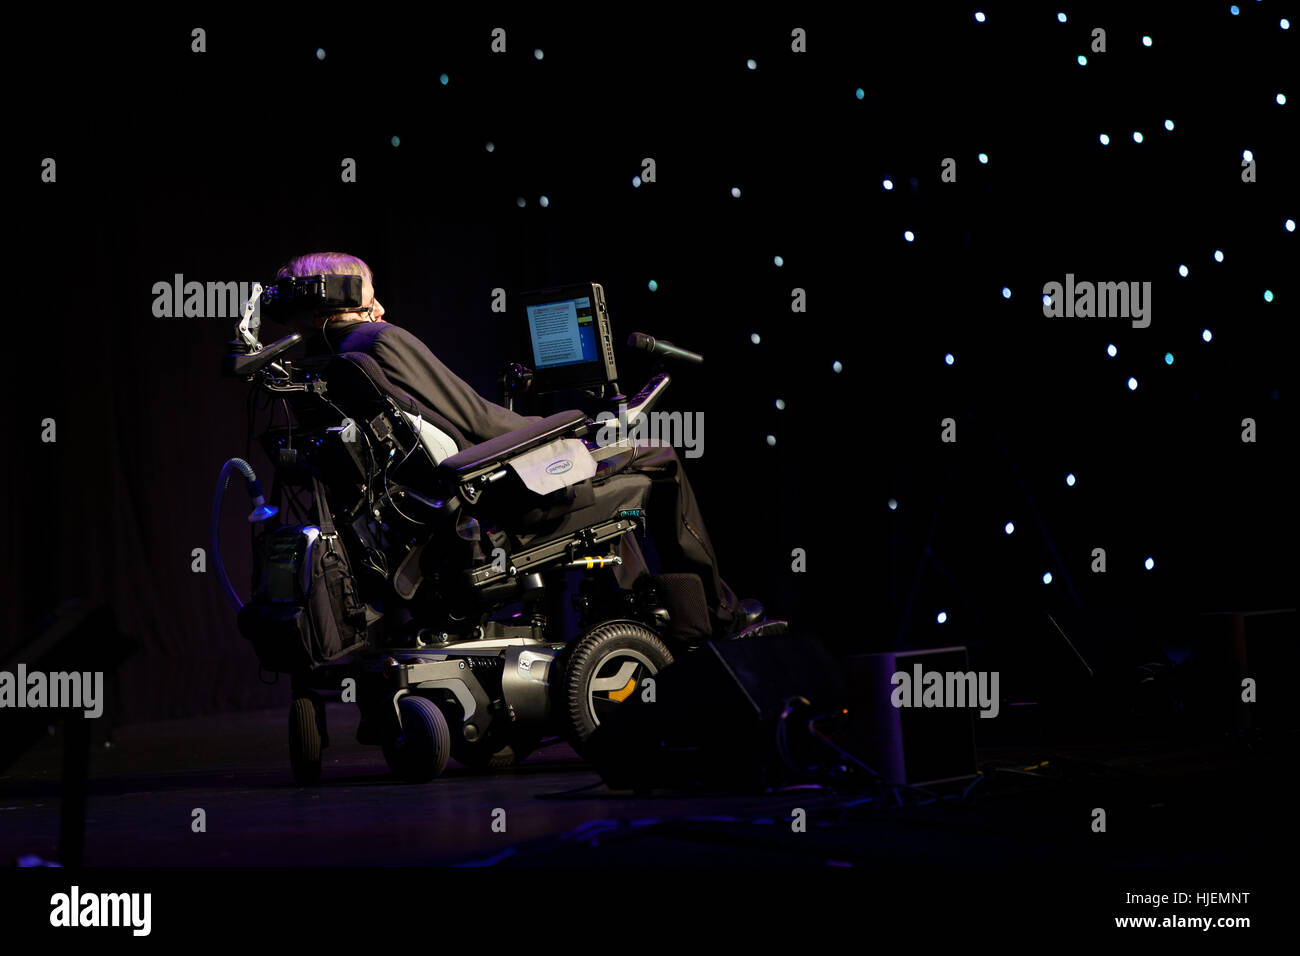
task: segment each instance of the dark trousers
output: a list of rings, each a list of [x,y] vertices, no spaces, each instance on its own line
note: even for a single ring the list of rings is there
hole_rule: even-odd
[[[624,509],[645,508],[648,516],[648,528],[658,554],[662,572],[695,573],[701,578],[714,627],[728,628],[737,612],[738,599],[719,574],[716,554],[706,530],[700,510],[679,456],[673,447],[640,446],[629,462],[626,455],[611,459],[612,467],[592,478],[590,489],[580,489],[571,508],[540,526],[529,524],[530,533],[520,540],[524,545],[594,524]],[[638,576],[649,572],[642,550],[632,534],[620,538],[622,565],[614,570],[621,587],[630,587]]]

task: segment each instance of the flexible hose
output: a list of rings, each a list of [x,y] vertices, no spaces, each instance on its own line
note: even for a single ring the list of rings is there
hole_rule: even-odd
[[[231,606],[238,612],[244,606],[230,580],[222,557],[220,545],[220,521],[224,499],[231,475],[237,469],[245,479],[249,494],[253,501],[254,509],[249,518],[250,522],[262,521],[274,515],[278,509],[266,505],[259,482],[251,465],[242,459],[232,458],[224,464],[218,479],[211,516],[210,531],[210,547],[218,576],[218,582]]]

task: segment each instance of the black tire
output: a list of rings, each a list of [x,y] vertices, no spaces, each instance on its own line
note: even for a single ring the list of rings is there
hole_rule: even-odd
[[[562,705],[566,736],[578,754],[586,757],[584,744],[599,724],[602,714],[608,714],[635,693],[645,677],[652,676],[674,662],[672,652],[656,633],[643,625],[629,621],[611,621],[596,626],[565,649],[562,683],[563,690]],[[622,685],[610,690],[607,682],[616,680]],[[600,682],[607,683],[605,689],[598,686]]]
[[[440,709],[428,699],[412,694],[405,694],[398,702],[401,730],[398,739],[385,743],[382,750],[390,768],[395,774],[409,782],[422,783],[435,779],[445,768],[450,755],[451,735],[445,718]]]
[[[289,738],[290,760],[294,781],[300,785],[311,785],[319,782],[322,770],[322,738],[320,730],[322,704],[311,697],[296,697],[292,702],[289,714]]]

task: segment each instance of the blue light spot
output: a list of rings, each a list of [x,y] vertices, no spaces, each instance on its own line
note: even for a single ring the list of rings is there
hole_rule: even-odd
[[[1265,290],[1264,294],[1264,298],[1266,302],[1272,302],[1274,297],[1271,290]]]
[[[834,372],[839,373],[841,372],[843,367],[841,361],[835,360],[832,366]]]
[[[1217,262],[1224,262],[1224,256],[1221,250],[1215,250],[1214,257]]]
[[[783,267],[784,263],[783,257],[779,256],[774,256],[774,264],[778,267]]]
[[[891,511],[897,510],[898,506],[898,501],[892,498],[888,500],[888,506]]]
[[[1132,135],[1135,142],[1139,144],[1143,142],[1143,137],[1142,133],[1138,131],[1134,131]]]
[[[1289,232],[1295,232],[1295,221],[1292,219],[1287,219],[1284,224],[1284,228]]]
[[[544,55],[542,49],[538,48],[534,50],[534,56],[536,60],[541,61]]]
[[[1058,22],[1063,23],[1067,22],[1067,14],[1063,12],[1059,12],[1057,15]]]
[[[1012,535],[1015,529],[1013,522],[1008,521],[1004,527],[1004,530],[1007,535]]]
[[[882,183],[883,188],[887,191],[892,190],[894,185],[891,179],[885,179]]]
[[[988,164],[988,155],[985,153],[978,153],[978,159],[981,164]]]
[[[1008,299],[1012,296],[1011,290],[1007,287],[1003,287],[1002,291],[1002,295],[1004,299]]]
[[[1142,43],[1144,47],[1150,48],[1152,45],[1152,38],[1148,35],[1144,35],[1142,38]]]
[[[947,616],[946,612],[940,611],[937,616],[936,619],[939,624],[944,624],[947,620]]]
[[[1050,295],[1044,294],[1042,298],[1044,308],[1052,308],[1052,299]]]
[[[440,84],[444,86],[449,85],[449,75],[445,73],[442,73],[439,78]]]
[[[546,195],[542,195],[539,200],[540,205],[545,208],[549,206],[549,199]]]
[[[1108,344],[1106,351],[1108,355],[1113,358],[1117,355],[1117,347],[1113,344]]]
[[[1107,133],[1102,133],[1099,137],[1100,142],[1104,146],[1109,145],[1110,139]]]
[[[1147,570],[1151,570],[1154,566],[1154,562],[1153,558],[1149,557],[1145,560],[1144,565]]]
[[[1167,131],[1174,131],[1175,125],[1173,121],[1167,118],[1164,122],[1164,126]]]
[[[323,48],[318,48],[316,51],[316,57],[319,61],[325,59],[326,54]]]
[[[635,175],[632,180],[632,183],[635,189],[643,183],[639,175]]]
[[[1053,579],[1051,572],[1045,572],[1042,577],[1042,580],[1045,585],[1051,583]]]
[[[774,435],[770,434],[766,436],[766,442],[769,447],[776,445],[776,439]]]
[[[1138,385],[1137,379],[1134,377],[1129,377],[1127,384],[1130,391],[1134,391],[1137,389]]]
[[[1069,473],[1066,477],[1067,486],[1072,487],[1076,484],[1076,478],[1073,473]]]
[[[1290,20],[1284,18],[1279,21],[1279,25],[1282,30],[1289,30],[1290,26]]]
[[[750,339],[752,344],[759,345],[761,341],[761,337],[759,333],[756,332],[751,334]]]
[[[952,353],[947,353],[945,356],[945,363],[950,366],[954,365],[955,359]]]
[[[393,135],[390,140],[392,147],[398,147],[400,144],[400,137]]]
[[[1183,277],[1188,277],[1189,271],[1186,265],[1180,265],[1178,269],[1179,274]]]
[[[1077,56],[1077,61],[1080,66],[1085,66],[1087,62],[1087,57],[1081,54]]]
[[[1285,105],[1287,100],[1286,96],[1282,93],[1278,93],[1276,96],[1276,101],[1278,105]]]
[[[1211,341],[1212,335],[1211,331],[1207,328],[1208,329],[1203,330],[1202,335],[1203,341],[1207,342],[1207,343]]]
[[[1174,357],[1171,352],[1167,352],[1164,357],[1164,360],[1167,365],[1172,365],[1174,362]]]
[[[1245,162],[1253,162],[1253,152],[1248,149],[1243,151],[1242,157]]]
[[[778,398],[775,402],[775,407],[779,410],[783,410],[786,408],[786,404],[784,400]]]
[[[865,96],[865,91],[861,88],[857,88],[855,95],[858,100],[863,100]]]
[[[747,60],[747,68],[752,71],[755,70],[757,65],[755,60],[751,58]]]
[[[648,289],[653,292],[658,290],[658,285],[657,281],[652,279],[648,283]]]
[[[975,12],[975,18],[977,21],[982,23],[985,22],[985,14],[982,12]]]
[[[904,234],[905,240],[910,243],[914,240],[914,234],[911,230],[907,230]]]
[[[737,187],[733,187],[731,190],[731,195],[737,199],[741,197],[741,190]]]
[[[1235,4],[1230,6],[1230,11],[1231,15],[1235,16],[1239,14],[1239,7]]]

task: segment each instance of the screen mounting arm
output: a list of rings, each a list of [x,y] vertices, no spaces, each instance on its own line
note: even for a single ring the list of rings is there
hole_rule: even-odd
[[[250,352],[260,350],[261,345],[258,334],[260,326],[260,316],[258,307],[263,288],[261,284],[255,282],[252,287],[251,295],[244,307],[241,320],[237,326],[236,332],[237,340],[243,344]]]
[[[516,395],[529,391],[533,382],[533,371],[518,363],[510,363],[502,373],[499,380],[502,387],[503,400],[502,404],[508,411],[514,411],[514,399]]]

